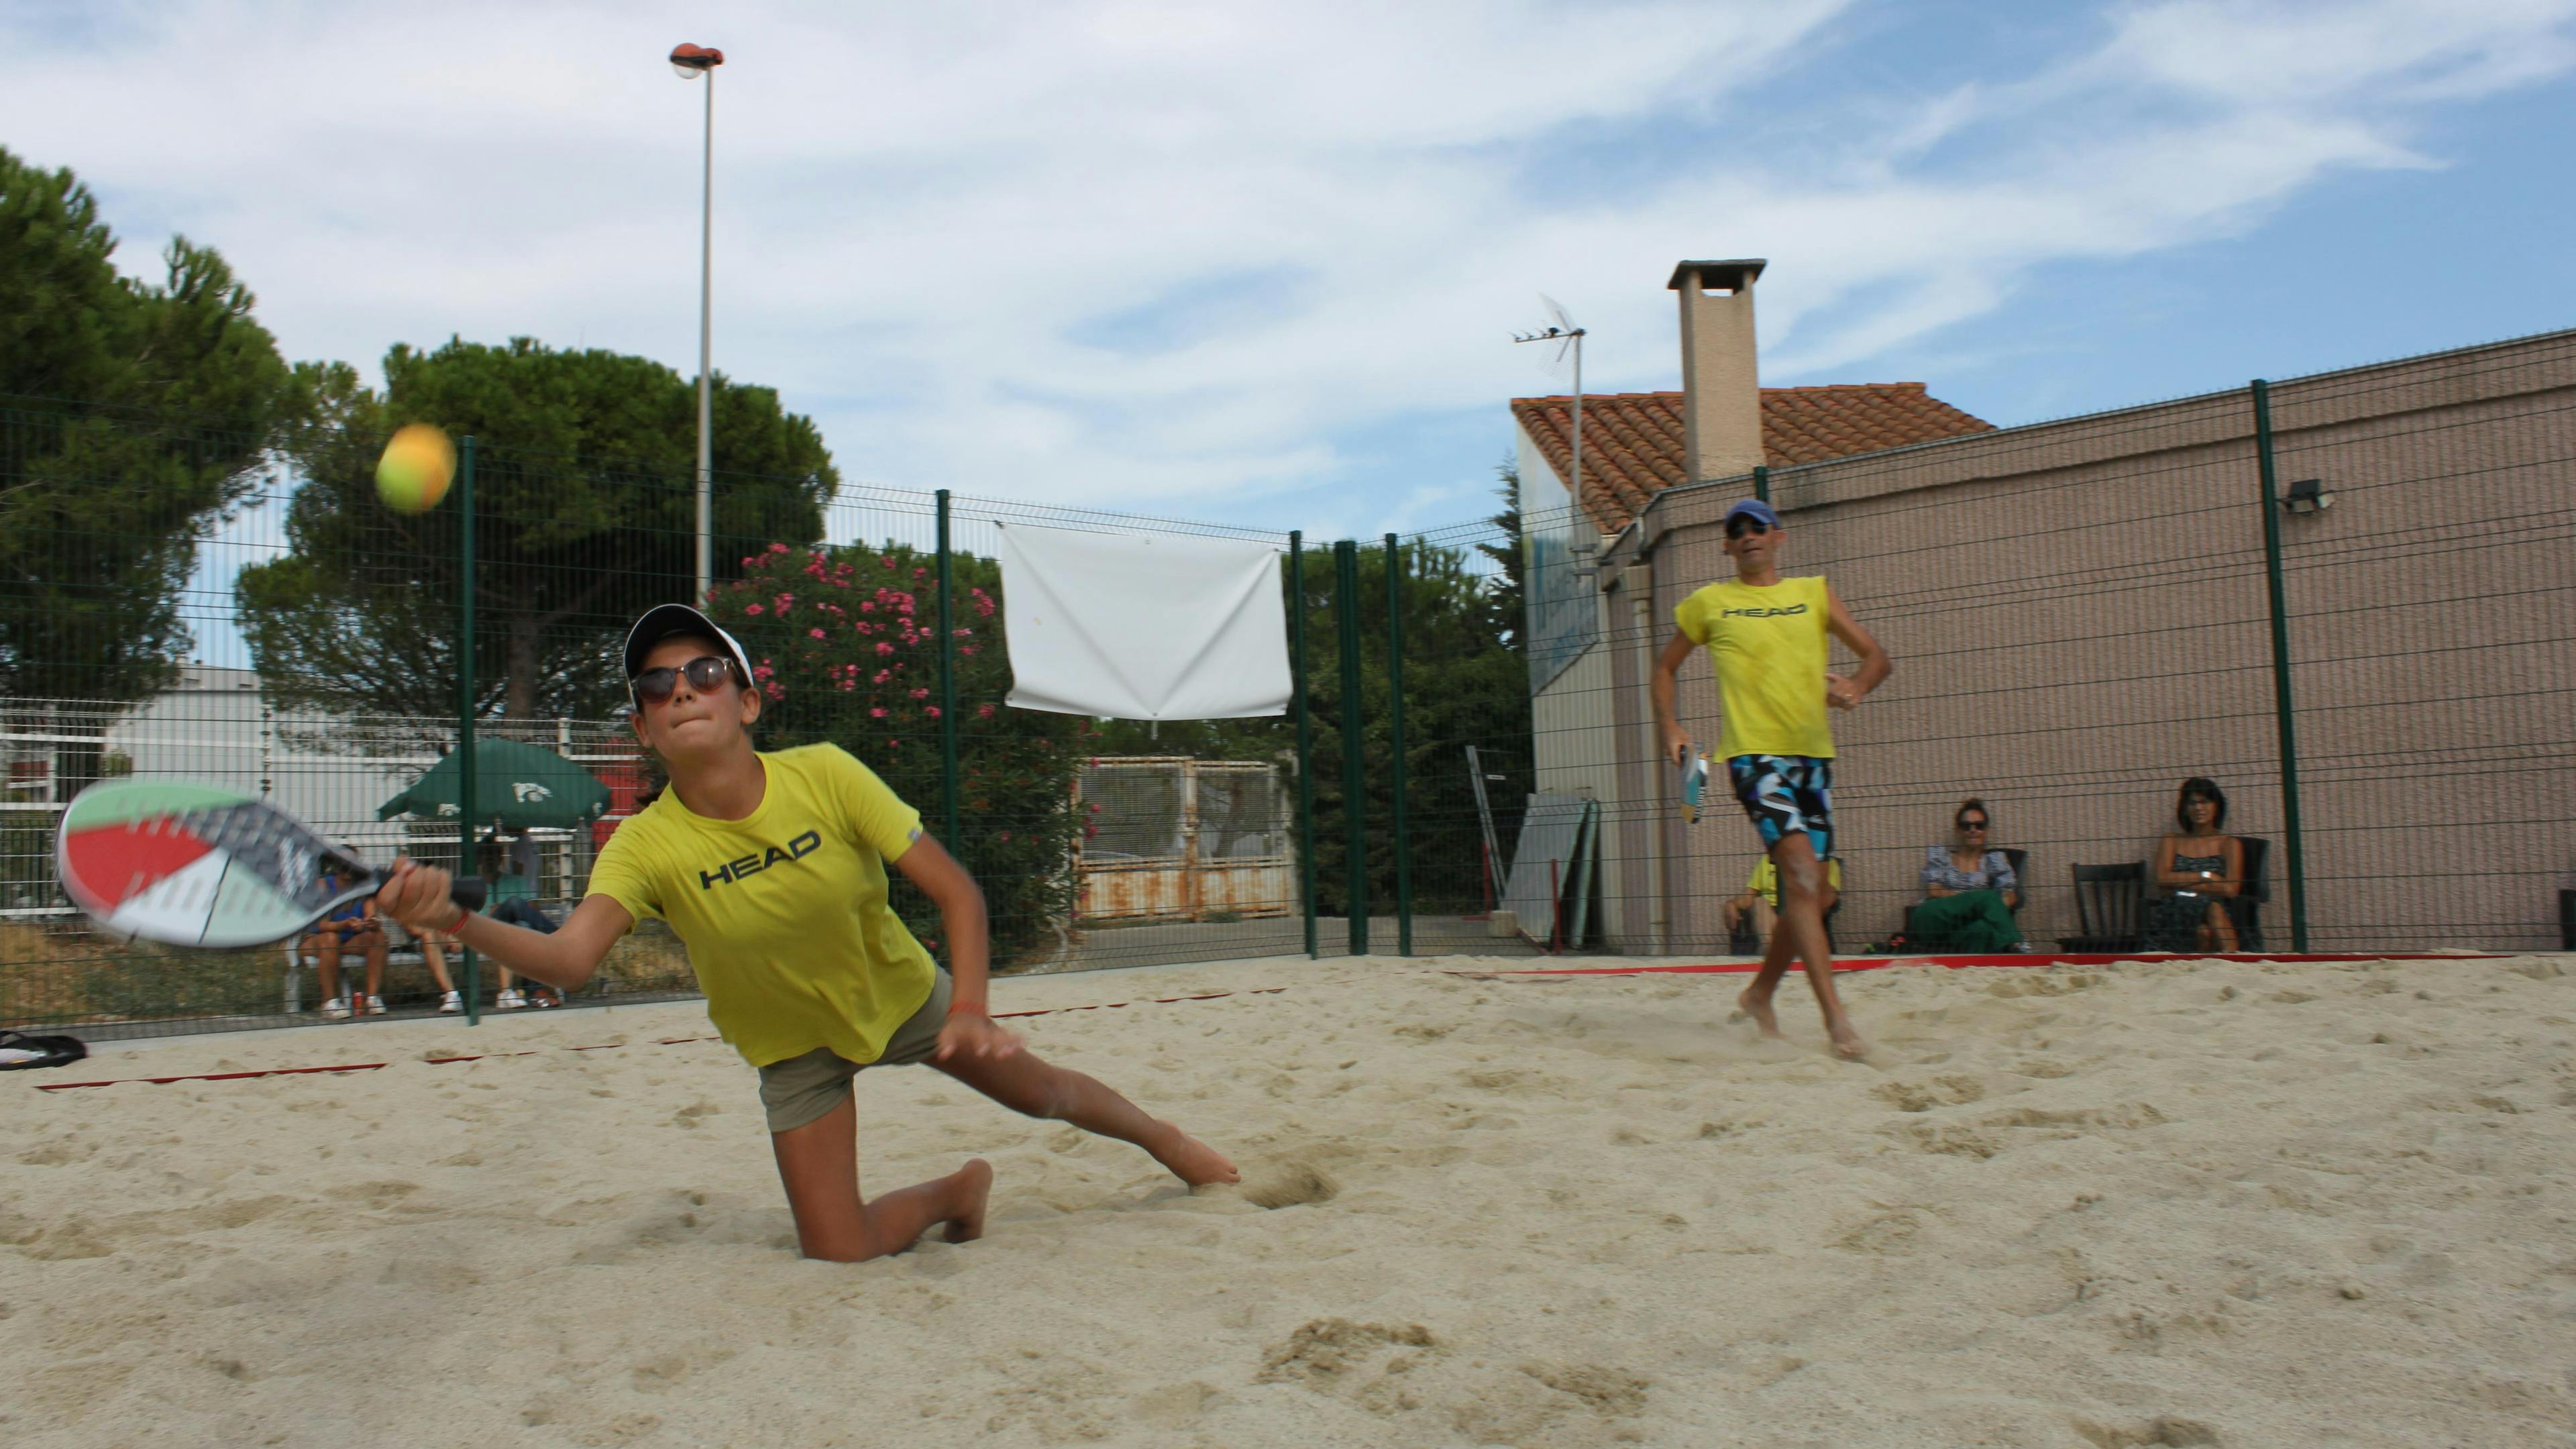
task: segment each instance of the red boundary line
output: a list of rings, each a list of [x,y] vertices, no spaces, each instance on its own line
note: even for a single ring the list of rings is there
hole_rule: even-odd
[[[133,1083],[163,1084],[193,1081],[225,1081],[285,1075],[356,1072],[380,1069],[391,1064],[381,1061],[332,1065],[75,1082],[35,1084],[37,1090],[52,1092]],[[1085,1011],[1119,1009],[1141,1004],[1164,1004],[1216,999],[1237,995],[1279,994],[1290,988],[1277,987],[1149,999],[1142,1001],[1092,1004],[1072,1007],[1035,1009],[995,1014],[997,1020]],[[541,1054],[539,1050],[519,1051],[420,1058],[425,1065],[440,1065]],[[659,1039],[651,1044],[674,1045],[721,1040],[717,1036]],[[607,1043],[557,1049],[581,1052],[624,1048],[629,1043]]]
[[[2494,953],[2453,954],[2361,953],[2138,953],[2016,954],[2002,955],[1957,955],[1842,958],[1832,963],[1838,971],[1853,972],[1916,964],[1958,968],[1981,967],[2044,967],[2054,965],[2108,965],[2129,962],[2143,963],[2176,960],[2220,960],[2232,962],[2330,963],[2372,961],[2455,961],[2505,959]],[[1449,970],[1445,974],[1485,977],[1528,975],[1566,976],[1589,975],[1623,976],[1647,974],[1738,974],[1759,971],[1758,961],[1678,965],[1496,970]]]

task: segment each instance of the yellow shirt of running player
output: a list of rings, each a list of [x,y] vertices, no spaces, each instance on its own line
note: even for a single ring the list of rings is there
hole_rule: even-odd
[[[1746,883],[1746,893],[1757,896],[1776,909],[1778,905],[1778,884],[1776,866],[1766,854],[1758,860]],[[1841,886],[1838,858],[1825,860],[1827,884],[1838,893]]]
[[[1775,586],[1754,587],[1733,579],[1709,585],[1688,596],[1676,609],[1677,625],[1688,638],[1707,649],[1717,678],[1722,719],[1719,758],[1772,755],[1832,758],[1835,753],[1828,721],[1824,677],[1829,665],[1827,583],[1822,576],[1781,579]]]
[[[886,862],[900,858],[915,838],[920,818],[875,773],[834,744],[820,744],[759,755],[767,781],[759,807],[740,821],[694,815],[671,790],[619,827],[596,859],[588,894],[612,897],[636,919],[663,918],[684,943],[714,1025],[747,1062],[760,1067],[822,1047],[856,1063],[876,1061],[890,1035],[928,1000],[934,981],[934,961],[889,907]]]

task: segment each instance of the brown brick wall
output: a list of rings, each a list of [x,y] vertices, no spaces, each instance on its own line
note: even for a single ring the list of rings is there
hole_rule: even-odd
[[[1838,716],[1837,820],[1849,891],[1836,936],[1846,950],[1888,935],[1916,893],[1916,868],[1964,795],[1984,795],[1999,826],[1995,843],[2032,851],[2025,931],[2043,941],[2075,931],[2069,863],[2141,860],[2154,846],[2184,776],[2211,775],[2230,793],[2232,831],[2275,840],[2266,943],[2289,944],[2289,906],[2257,455],[2249,394],[2239,391],[1785,471],[1772,478],[1789,530],[1788,572],[1822,574],[1897,659],[1896,677],[1856,715]],[[2318,476],[2337,498],[2325,514],[2280,519],[2302,785],[2312,948],[2554,948],[2556,890],[2576,884],[2576,333],[2280,383],[2271,388],[2279,484]],[[1708,949],[1717,938],[1716,901],[1738,889],[1758,844],[1740,818],[1722,813],[1688,831],[1662,811],[1675,850],[1675,949]],[[1658,641],[1686,592],[1729,571],[1714,522],[1742,485],[1667,493],[1642,528],[1656,584]],[[1622,741],[1641,740],[1633,632],[1619,609],[1608,632]],[[1713,688],[1704,664],[1685,671],[1681,710],[1697,738],[1715,739]],[[1625,855],[1642,849],[1644,821],[1625,820],[1608,841]],[[1634,559],[1635,533],[1605,563]],[[1617,796],[1639,799],[1633,766]]]

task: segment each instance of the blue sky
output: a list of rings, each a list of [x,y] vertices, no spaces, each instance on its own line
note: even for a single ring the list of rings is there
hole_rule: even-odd
[[[1907,380],[1998,424],[2028,421],[2576,324],[2565,160],[2575,140],[2576,0],[2360,0],[2356,3],[1953,4],[1890,0],[1246,6],[1076,1],[1017,9],[816,3],[714,8],[643,4],[0,3],[18,52],[0,100],[0,145],[89,179],[139,267],[174,229],[224,250],[290,355],[373,363],[391,343],[522,335],[643,353],[694,371],[699,93],[659,61],[682,38],[726,48],[717,101],[717,364],[815,416],[850,479],[1352,535],[1477,517],[1511,438],[1504,399],[1558,387],[1507,334],[1538,321],[1538,291],[1560,297],[1592,331],[1588,383],[1600,391],[1677,386],[1670,264],[1681,257],[1767,256],[1759,306],[1768,384]]]

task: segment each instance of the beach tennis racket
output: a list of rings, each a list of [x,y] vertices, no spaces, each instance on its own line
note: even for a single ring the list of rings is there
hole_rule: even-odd
[[[1701,804],[1710,771],[1708,755],[1695,754],[1681,767],[1682,777],[1681,795],[1686,823],[1696,823],[1701,813]]]
[[[279,808],[233,789],[186,781],[125,779],[99,782],[82,791],[67,807],[56,841],[56,866],[65,895],[100,927],[116,935],[187,947],[238,950],[299,936],[327,915],[377,891],[386,877]],[[483,906],[485,883],[470,877],[454,880],[450,898],[470,912]]]

